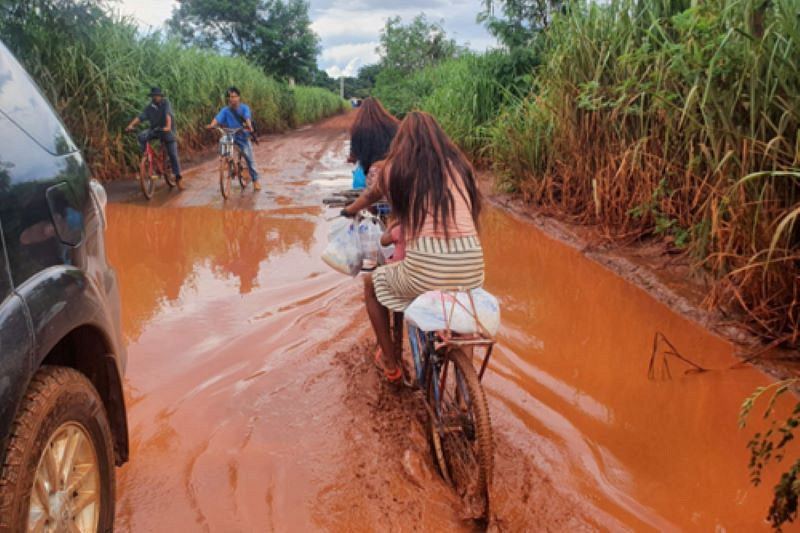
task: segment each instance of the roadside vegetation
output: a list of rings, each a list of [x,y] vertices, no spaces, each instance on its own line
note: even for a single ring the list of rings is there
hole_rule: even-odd
[[[95,177],[107,180],[129,174],[139,158],[135,139],[123,133],[125,125],[146,103],[149,86],[161,86],[173,106],[182,151],[202,148],[215,138],[202,128],[225,103],[224,92],[229,85],[239,86],[246,102],[251,105],[261,131],[280,131],[304,123],[315,121],[342,110],[344,102],[335,94],[325,89],[295,86],[270,75],[246,57],[225,55],[212,48],[186,44],[159,33],[143,34],[132,21],[110,15],[105,3],[76,0],[42,0],[0,5],[0,35],[38,83],[86,155]]]

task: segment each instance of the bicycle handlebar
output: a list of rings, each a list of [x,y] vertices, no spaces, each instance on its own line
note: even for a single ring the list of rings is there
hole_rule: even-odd
[[[241,127],[237,128],[225,128],[217,126],[214,128],[223,134],[223,135],[234,134],[238,133],[242,131],[246,131],[245,129]]]

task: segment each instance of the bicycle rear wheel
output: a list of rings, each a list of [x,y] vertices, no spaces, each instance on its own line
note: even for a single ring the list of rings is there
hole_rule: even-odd
[[[228,199],[230,195],[232,178],[235,172],[233,160],[228,159],[222,159],[220,162],[219,176],[220,174],[220,187],[221,193],[224,199]]]
[[[152,174],[152,166],[148,156],[145,153],[140,160],[139,175],[140,186],[146,199],[150,200],[154,194],[155,188],[155,180]]]
[[[488,486],[491,482],[494,464],[493,447],[493,437],[486,398],[470,358],[460,349],[450,349],[437,372],[433,372],[428,387],[428,401],[433,411],[434,419],[430,422],[434,456],[445,480],[449,482],[465,503],[470,514],[476,519],[488,516],[489,504]]]

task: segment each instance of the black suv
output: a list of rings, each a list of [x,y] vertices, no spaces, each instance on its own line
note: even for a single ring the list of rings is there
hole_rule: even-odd
[[[6,47],[0,42],[0,466],[0,532],[39,531],[112,531],[114,516],[114,465],[122,465],[128,457],[128,434],[121,378],[126,358],[120,330],[118,289],[115,274],[106,261],[104,239],[106,194],[101,184],[90,179],[84,160],[57,117],[36,86]]]

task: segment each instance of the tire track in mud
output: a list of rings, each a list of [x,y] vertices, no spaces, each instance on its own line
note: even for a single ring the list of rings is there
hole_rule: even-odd
[[[335,354],[331,363],[341,374],[346,386],[343,401],[350,414],[343,424],[347,440],[351,443],[351,456],[362,457],[352,468],[343,468],[336,484],[322,489],[319,495],[321,520],[339,531],[346,523],[372,524],[385,531],[593,531],[597,529],[583,514],[579,504],[560,494],[549,480],[527,458],[528,454],[512,445],[501,428],[493,428],[495,448],[495,475],[490,497],[492,501],[491,518],[487,526],[471,520],[459,498],[441,478],[433,462],[427,432],[427,414],[418,392],[405,388],[398,389],[384,381],[371,359],[376,345],[365,340],[347,351]],[[339,488],[347,486],[348,499],[342,502]],[[490,398],[490,411],[495,406]]]

